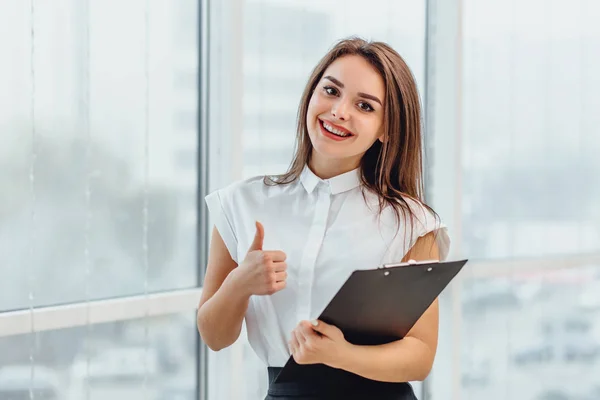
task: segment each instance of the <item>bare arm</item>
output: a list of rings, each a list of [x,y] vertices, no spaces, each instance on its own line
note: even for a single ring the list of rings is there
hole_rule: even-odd
[[[421,381],[425,379],[431,370],[436,352],[438,339],[439,309],[437,298],[416,323],[404,339],[378,346],[361,346],[351,345],[334,366],[374,380],[393,382]],[[414,246],[402,261],[413,259],[418,261],[423,260],[439,259],[439,253],[433,232],[418,239]]]
[[[237,263],[232,259],[224,242],[217,229],[213,228],[208,264],[197,315],[197,321],[198,329],[203,341],[215,352],[231,345],[237,340],[240,334],[244,316],[248,306],[250,296],[243,294],[240,290],[236,290],[236,286],[231,273],[237,267]]]
[[[243,321],[246,312],[252,295],[270,295],[285,288],[287,275],[286,255],[281,251],[274,250],[268,251],[262,251],[264,236],[264,228],[261,223],[256,222],[256,234],[246,256],[239,266],[232,258],[224,242],[217,229],[213,229],[209,258],[200,303],[198,308],[197,323],[200,334],[203,340],[212,350],[217,351],[229,346],[237,340],[240,334]]]

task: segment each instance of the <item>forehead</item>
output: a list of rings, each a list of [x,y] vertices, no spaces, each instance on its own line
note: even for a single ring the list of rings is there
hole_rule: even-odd
[[[357,55],[347,55],[336,59],[324,72],[323,77],[327,76],[331,76],[337,79],[344,84],[344,89],[355,92],[361,92],[373,95],[383,99],[385,91],[384,83],[382,78],[378,71],[366,60],[362,57]]]

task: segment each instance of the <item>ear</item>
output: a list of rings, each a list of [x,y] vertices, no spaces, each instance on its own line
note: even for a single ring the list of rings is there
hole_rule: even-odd
[[[378,127],[378,131],[377,140],[378,140],[382,143],[384,143],[387,141],[385,129],[384,123]]]

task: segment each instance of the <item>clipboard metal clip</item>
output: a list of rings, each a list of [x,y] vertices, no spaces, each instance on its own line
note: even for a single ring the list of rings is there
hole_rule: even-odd
[[[400,263],[394,263],[384,264],[380,267],[379,268],[381,269],[394,267],[398,267],[414,265],[430,264],[434,263],[438,263],[441,261],[439,260],[431,259],[433,260],[421,260],[423,261],[410,260],[406,262]]]

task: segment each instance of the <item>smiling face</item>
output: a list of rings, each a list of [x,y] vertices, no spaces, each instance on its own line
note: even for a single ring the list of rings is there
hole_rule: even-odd
[[[337,59],[325,70],[310,99],[307,112],[306,123],[309,136],[313,147],[311,163],[322,166],[336,164],[343,169],[348,170],[358,167],[361,158],[377,139],[382,140],[383,132],[385,86],[381,75],[367,60],[357,55],[347,55]]]

